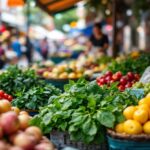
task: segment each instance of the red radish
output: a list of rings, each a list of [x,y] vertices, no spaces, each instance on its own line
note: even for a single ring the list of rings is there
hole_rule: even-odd
[[[121,85],[117,88],[121,91],[124,91],[125,89],[126,88],[122,85]]]
[[[107,71],[105,75],[108,76],[112,76],[114,74],[110,71],[108,71],[108,73]]]
[[[3,114],[2,115],[0,119],[0,124],[5,134],[11,134],[16,132],[19,128],[19,122],[17,114],[14,112],[10,112],[12,111],[8,112],[7,112]]]
[[[128,88],[132,87],[132,83],[130,82],[128,82],[125,86],[125,88]]]
[[[138,74],[134,74],[134,78],[138,81],[140,79],[140,75]]]
[[[116,75],[118,79],[119,80],[122,76],[122,74],[119,70],[116,74]]]

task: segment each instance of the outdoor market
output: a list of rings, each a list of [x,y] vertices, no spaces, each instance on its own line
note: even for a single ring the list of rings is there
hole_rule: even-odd
[[[150,150],[150,0],[47,0],[0,0],[0,150]]]

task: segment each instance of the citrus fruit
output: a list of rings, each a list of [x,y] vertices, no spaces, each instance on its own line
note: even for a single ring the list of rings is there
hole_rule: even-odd
[[[147,122],[143,125],[143,129],[144,133],[149,134],[150,134],[150,121]]]
[[[120,123],[116,125],[115,130],[117,133],[123,133],[124,131],[124,123]]]
[[[124,122],[124,132],[128,134],[133,134],[131,135],[135,134],[139,134],[142,133],[142,127],[140,123],[138,121],[134,120],[128,120]]]
[[[147,104],[150,108],[150,97],[146,97],[144,98],[139,101],[139,105],[143,104]]]
[[[146,110],[141,108],[142,109],[138,109],[134,112],[133,119],[141,123],[142,124],[146,122],[148,120],[149,116],[149,111]]]
[[[133,119],[133,116],[134,112],[138,109],[134,106],[130,106],[128,107],[123,111],[123,115],[124,115],[126,119]]]
[[[150,98],[150,94],[149,92],[146,96],[146,97]]]
[[[138,106],[138,109],[145,109],[143,110],[149,111],[150,109],[148,105],[149,104],[142,104]]]

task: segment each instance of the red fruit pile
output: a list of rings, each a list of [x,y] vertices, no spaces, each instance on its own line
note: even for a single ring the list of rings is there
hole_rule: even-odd
[[[14,98],[10,95],[6,93],[2,90],[0,90],[0,100],[3,99],[7,99],[5,100],[12,101],[13,99]]]
[[[102,76],[97,78],[97,84],[100,86],[106,85],[110,85],[111,83],[118,82],[118,88],[120,91],[124,91],[127,88],[133,87],[132,86],[135,82],[139,81],[140,77],[139,74],[135,74],[131,72],[129,72],[125,75],[123,76],[121,72],[120,71],[115,73],[114,75],[112,72],[108,71],[107,73]]]

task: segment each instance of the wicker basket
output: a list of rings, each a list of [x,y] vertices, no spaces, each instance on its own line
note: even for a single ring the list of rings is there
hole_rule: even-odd
[[[108,138],[109,150],[150,150],[150,135],[143,134],[137,135],[130,135],[117,133],[111,130],[108,130],[107,133],[108,136],[106,137]]]
[[[53,131],[53,133],[52,131],[50,135],[50,139],[58,148],[62,148],[68,146],[76,148],[80,150],[109,150],[107,149],[107,145],[106,143],[100,144],[92,144],[88,145],[81,142],[75,142],[70,140],[70,138],[69,134],[65,132]]]

